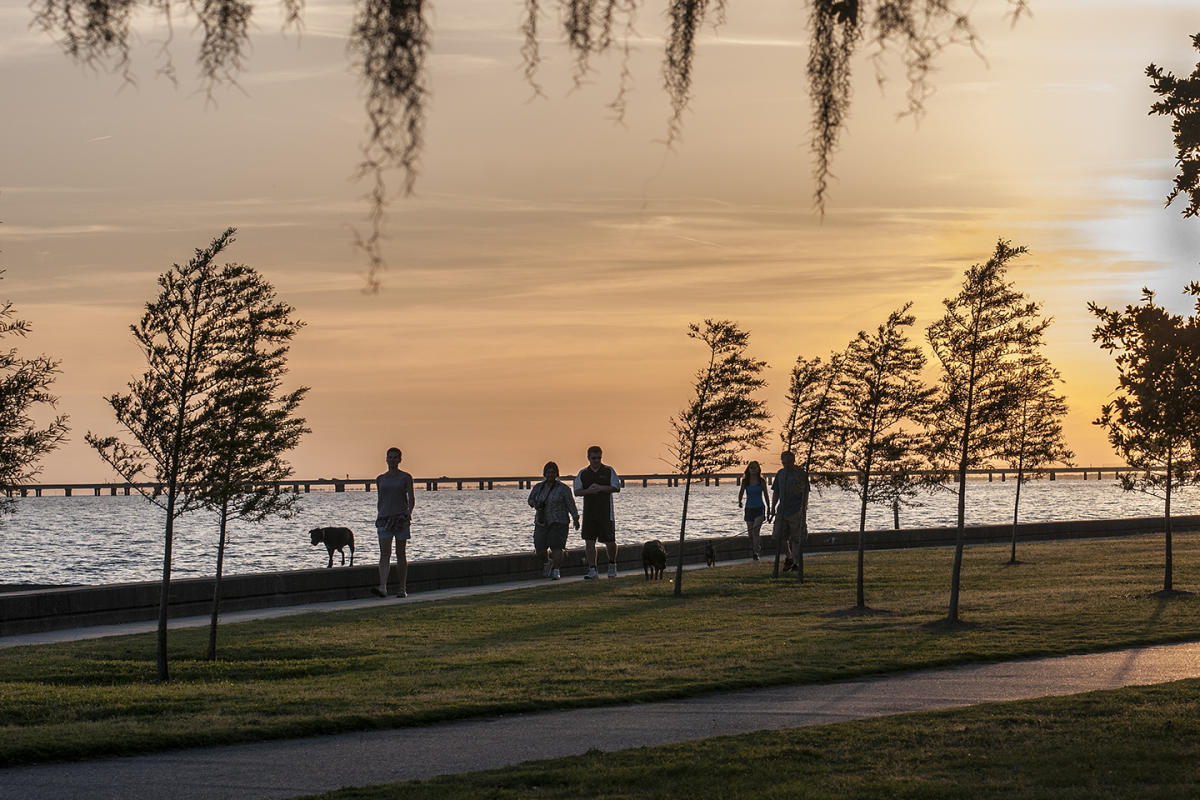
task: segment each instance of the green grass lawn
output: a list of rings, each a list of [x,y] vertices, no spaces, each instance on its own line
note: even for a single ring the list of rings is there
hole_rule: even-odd
[[[483,714],[669,698],[738,687],[820,681],[945,664],[1094,650],[1134,644],[1200,638],[1200,598],[1151,596],[1161,584],[1161,538],[1028,544],[1020,555],[1029,563],[1005,567],[1005,547],[977,547],[965,553],[961,615],[968,625],[952,631],[936,623],[946,614],[951,549],[868,553],[867,613],[854,613],[853,553],[808,559],[808,583],[771,579],[767,562],[688,572],[682,599],[674,599],[669,581],[647,583],[639,577],[564,584],[466,598],[237,624],[222,628],[217,663],[204,663],[205,629],[171,632],[172,682],[155,684],[154,637],[147,635],[0,650],[0,765],[417,724]],[[1186,534],[1176,538],[1176,586],[1200,587],[1200,542]]]
[[[772,798],[836,800],[936,800],[940,798],[1060,800],[1196,798],[1200,795],[1200,680],[1165,685],[984,706],[944,712],[903,715],[799,729],[714,738],[696,742],[524,763],[510,768],[396,784],[339,791],[319,796],[325,800],[430,800],[468,798],[552,800],[556,798],[676,798],[703,799]]]

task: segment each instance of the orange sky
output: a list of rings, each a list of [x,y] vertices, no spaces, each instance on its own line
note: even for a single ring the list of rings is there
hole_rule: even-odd
[[[104,397],[143,369],[127,330],[156,290],[155,276],[232,224],[240,231],[228,258],[260,268],[308,325],[293,344],[291,379],[313,387],[303,411],[314,431],[291,458],[298,477],[367,476],[380,472],[388,445],[403,447],[406,467],[417,475],[536,474],[548,458],[576,470],[588,444],[599,443],[618,472],[664,472],[669,417],[683,405],[703,354],[684,334],[687,323],[709,317],[732,318],[752,333],[752,353],[770,362],[768,400],[780,416],[786,374],[797,355],[826,354],[910,299],[922,333],[970,263],[986,259],[999,236],[1030,247],[1010,276],[1055,318],[1047,352],[1067,379],[1069,438],[1081,464],[1115,463],[1101,431],[1090,424],[1115,379],[1110,359],[1091,343],[1087,300],[1123,306],[1148,284],[1179,310],[1188,307],[1176,292],[1196,275],[1200,228],[1161,206],[1174,171],[1169,121],[1146,115],[1153,98],[1142,71],[1151,60],[1187,74],[1196,60],[1189,38],[1200,26],[1192,1],[1033,0],[1034,16],[1009,29],[998,0],[974,3],[987,63],[965,50],[943,57],[925,119],[896,121],[904,95],[897,75],[880,91],[870,60],[860,58],[854,103],[824,221],[812,212],[804,69],[807,33],[795,2],[729,2],[728,23],[700,46],[683,142],[670,154],[661,145],[668,107],[660,86],[662,8],[650,3],[639,15],[631,103],[624,127],[607,121],[618,62],[599,60],[593,82],[572,92],[568,54],[547,40],[541,79],[549,99],[532,100],[519,68],[519,2],[436,0],[430,79],[432,98],[417,196],[396,201],[388,223],[383,291],[367,295],[349,227],[364,224],[363,186],[351,181],[364,124],[359,89],[344,51],[349,4],[309,2],[304,36],[281,35],[271,5],[257,12],[254,48],[240,90],[222,90],[208,107],[191,74],[191,22],[178,20],[173,50],[181,88],[154,76],[162,30],[151,18],[139,22],[135,88],[71,65],[45,36],[29,30],[25,0],[0,0],[0,96],[5,97],[4,160],[0,175],[1,292],[36,329],[20,349],[61,358],[60,409],[72,416],[72,441],[45,461],[45,482],[107,480],[112,476],[83,442],[84,431],[117,432]]]

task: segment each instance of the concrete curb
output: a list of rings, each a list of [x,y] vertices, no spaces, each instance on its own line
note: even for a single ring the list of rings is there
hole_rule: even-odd
[[[157,619],[160,597],[160,582],[27,590],[0,594],[0,637],[55,630],[81,628]],[[223,612],[365,598],[378,578],[376,565],[227,576],[221,582]],[[408,587],[409,593],[541,579],[541,565],[533,554],[507,554],[413,562],[409,564]],[[1163,531],[1163,518],[1135,518],[1031,523],[1018,526],[1018,540],[1025,541],[1143,535]],[[956,528],[867,531],[865,545],[869,550],[944,546],[956,543]],[[214,578],[173,579],[168,610],[172,618],[211,614]],[[718,562],[742,559],[749,555],[749,539],[742,535],[715,539],[686,541],[683,558],[685,564],[703,563],[706,545],[712,544]],[[853,550],[857,547],[858,533],[813,533],[804,547],[806,552]],[[964,541],[973,545],[1011,541],[1012,525],[969,526]],[[641,572],[641,545],[627,543],[619,550],[618,565],[622,573]],[[564,576],[580,575],[584,570],[580,549],[573,550],[563,571]],[[1174,528],[1181,530],[1200,528],[1200,515],[1173,517]],[[678,542],[665,542],[669,564],[675,564]],[[763,539],[769,549],[772,543],[769,536]]]

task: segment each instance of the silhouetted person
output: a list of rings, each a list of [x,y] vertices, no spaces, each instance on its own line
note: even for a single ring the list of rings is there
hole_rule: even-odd
[[[535,509],[534,541],[535,553],[544,561],[543,576],[559,581],[561,564],[568,535],[568,520],[572,520],[577,531],[580,527],[580,516],[571,490],[559,481],[559,467],[552,461],[545,465],[543,471],[544,481],[533,487],[528,498],[528,504]]]
[[[372,593],[380,597],[387,596],[387,585],[393,538],[396,545],[397,569],[399,586],[395,596],[403,598],[407,596],[406,587],[407,568],[406,545],[411,536],[411,517],[415,502],[414,488],[412,476],[398,468],[403,456],[399,448],[391,447],[386,452],[387,471],[377,477],[377,518],[375,522],[380,546],[379,573],[379,586],[372,588]]]
[[[753,560],[759,560],[761,551],[759,535],[762,524],[773,516],[767,502],[767,484],[761,473],[761,467],[757,461],[750,461],[742,477],[738,500],[739,508],[743,507],[743,498],[745,498],[744,517],[752,549]]]
[[[574,494],[583,498],[582,530],[581,535],[585,542],[585,552],[589,567],[585,580],[598,578],[596,542],[600,541],[606,545],[608,561],[608,578],[617,577],[617,546],[615,540],[615,520],[612,495],[620,491],[620,479],[612,468],[602,463],[602,449],[594,445],[587,450],[589,464],[578,473],[574,481]]]
[[[786,548],[785,571],[794,568],[793,552],[793,543],[798,544],[803,533],[804,521],[804,507],[808,492],[808,476],[806,472],[795,465],[794,454],[790,451],[784,451],[780,458],[783,468],[776,473],[772,494],[771,508],[774,513],[774,534],[777,548],[782,543]]]

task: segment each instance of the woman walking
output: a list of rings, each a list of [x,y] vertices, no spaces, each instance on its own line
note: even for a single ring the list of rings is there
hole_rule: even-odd
[[[398,468],[403,455],[399,448],[393,447],[386,451],[387,471],[377,477],[377,518],[375,522],[377,530],[380,550],[379,569],[379,585],[370,589],[377,597],[386,597],[393,538],[396,546],[398,586],[396,596],[402,598],[407,596],[406,587],[407,567],[406,544],[411,536],[410,528],[412,511],[415,504],[413,480],[410,474]]]
[[[759,533],[763,523],[769,519],[771,515],[766,501],[767,487],[761,472],[761,467],[757,461],[750,461],[742,477],[738,498],[738,508],[743,507],[743,498],[745,499],[744,518],[752,549],[753,560],[759,560],[761,552],[759,538]]]
[[[543,577],[560,580],[560,570],[568,535],[568,518],[572,519],[576,530],[580,527],[579,514],[571,489],[559,481],[559,467],[552,461],[545,465],[543,471],[544,481],[533,487],[528,499],[528,504],[535,509],[534,546],[538,557],[544,561]]]

